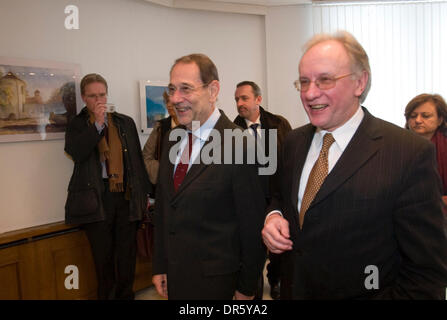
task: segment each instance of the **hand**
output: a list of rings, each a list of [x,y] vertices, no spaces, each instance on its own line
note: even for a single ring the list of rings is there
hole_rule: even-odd
[[[442,196],[442,199],[445,205],[447,205],[447,196]]]
[[[105,121],[105,117],[106,105],[104,102],[96,101],[93,112],[95,116],[95,122],[102,126],[103,125]]]
[[[281,216],[281,215],[277,213],[272,213],[266,220],[262,233],[263,240],[270,252],[277,254],[283,253],[285,251],[292,250],[293,243],[290,239],[289,226],[288,221]]]
[[[157,291],[159,295],[167,299],[168,298],[167,281],[167,275],[165,274],[157,274],[152,277],[152,281],[155,286]]]
[[[236,290],[234,296],[235,300],[252,300],[254,299],[254,295],[252,296],[247,296],[243,294]]]

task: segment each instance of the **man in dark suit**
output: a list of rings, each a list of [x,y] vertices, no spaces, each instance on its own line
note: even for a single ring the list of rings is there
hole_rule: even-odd
[[[273,152],[279,153],[283,141],[286,135],[291,129],[289,122],[282,116],[273,114],[263,109],[260,105],[262,101],[262,96],[261,91],[258,85],[251,81],[244,81],[237,84],[235,95],[235,99],[239,115],[235,118],[234,123],[241,127],[245,130],[249,127],[251,133],[255,136],[264,138],[258,140],[266,142],[262,145],[267,156],[269,153],[269,136],[271,128],[277,130],[277,139],[276,144],[277,148]],[[280,293],[280,255],[269,253],[269,263],[267,266],[267,276],[271,289],[270,294],[273,299],[279,299]],[[273,176],[260,176],[265,187],[267,204],[269,204],[271,195],[274,188]],[[263,287],[263,278],[262,276],[255,299],[262,299]]]
[[[176,111],[178,122],[187,128],[179,132],[182,137],[180,142],[167,140],[181,129],[174,129],[165,139],[166,147],[162,151],[156,197],[153,272],[153,281],[159,294],[170,299],[233,299],[252,299],[261,273],[265,257],[261,236],[265,206],[262,189],[257,174],[256,164],[251,164],[222,161],[226,152],[231,152],[234,156],[236,146],[231,138],[224,141],[225,132],[235,130],[242,132],[215,105],[220,87],[217,70],[214,64],[207,56],[200,54],[192,54],[177,59],[171,70],[168,93]],[[205,159],[210,154],[213,161],[208,163]]]
[[[446,223],[442,211],[440,178],[437,173],[433,146],[417,136],[373,116],[359,105],[366,97],[370,84],[370,69],[367,54],[353,36],[345,31],[334,35],[317,35],[308,44],[299,65],[299,79],[295,83],[311,123],[292,131],[287,137],[282,151],[283,155],[279,168],[280,192],[274,197],[262,232],[265,244],[272,252],[284,254],[281,284],[281,299],[444,299],[447,280],[447,252]]]

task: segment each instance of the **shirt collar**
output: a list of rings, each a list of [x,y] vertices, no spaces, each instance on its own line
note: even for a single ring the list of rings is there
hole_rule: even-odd
[[[252,124],[256,124],[260,125],[257,127],[259,128],[261,127],[260,118],[260,113],[258,117],[254,122],[249,121],[251,120],[245,119],[244,119],[247,125],[247,129],[248,127],[249,129]]]
[[[200,140],[205,141],[207,140],[212,130],[215,126],[221,115],[219,109],[215,107],[214,106],[214,110],[210,116],[204,124],[192,132],[193,136],[200,139]]]
[[[335,140],[335,142],[342,151],[344,151],[362,121],[364,116],[364,112],[360,106],[355,114],[344,124],[340,127],[331,132]],[[322,141],[324,136],[329,131],[319,129],[317,128],[315,135],[317,145],[320,146],[322,145]]]

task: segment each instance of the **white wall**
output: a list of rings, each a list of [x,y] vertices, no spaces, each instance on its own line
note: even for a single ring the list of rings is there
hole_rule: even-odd
[[[140,122],[139,92],[138,79],[167,80],[169,69],[175,59],[185,54],[199,52],[209,55],[217,66],[221,80],[220,106],[232,120],[235,116],[234,89],[237,82],[248,79],[255,81],[266,91],[265,25],[263,16],[210,12],[168,8],[139,0],[72,0],[68,1],[52,0],[0,0],[0,10],[2,17],[0,21],[0,56],[60,61],[81,64],[81,74],[93,72],[100,73],[108,80],[110,93],[119,111],[133,117],[138,127]],[[63,154],[64,140],[11,143],[0,143],[0,233],[63,220],[67,186],[74,164]],[[78,5],[80,17],[80,30],[65,30],[64,25],[65,16],[64,9],[69,4]],[[148,135],[143,135],[139,138],[144,144]]]
[[[269,111],[282,115],[288,119],[293,129],[308,122],[308,119],[302,106],[298,92],[293,85],[293,81],[298,80],[298,67],[299,61],[302,55],[302,47],[312,34],[312,9],[311,5],[297,5],[293,6],[269,7],[266,18],[267,63],[269,106]]]

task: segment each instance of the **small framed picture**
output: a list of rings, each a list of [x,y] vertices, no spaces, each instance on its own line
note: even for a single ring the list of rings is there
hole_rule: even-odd
[[[167,89],[167,81],[160,81],[140,80],[140,98],[141,120],[141,132],[149,134],[154,126],[155,122],[169,116],[164,99],[163,94]]]

